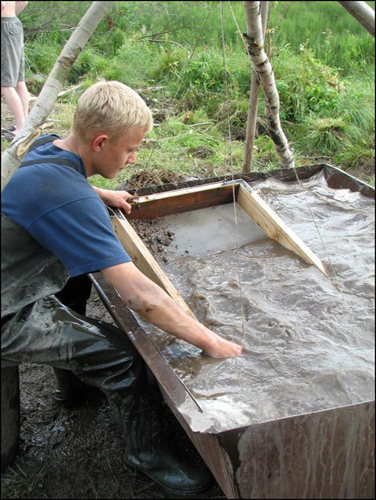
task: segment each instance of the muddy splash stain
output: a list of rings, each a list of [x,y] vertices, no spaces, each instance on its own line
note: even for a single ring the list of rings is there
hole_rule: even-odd
[[[212,218],[206,216],[199,220],[201,234],[216,234],[216,245],[201,244],[195,249],[197,229],[189,221],[190,215],[168,217],[164,219],[167,230],[179,228],[181,235],[168,249],[168,263],[161,267],[200,321],[223,337],[239,342],[246,347],[247,353],[235,358],[219,360],[204,355],[200,350],[143,323],[169,363],[202,407],[217,431],[372,400],[374,396],[374,201],[347,190],[332,190],[321,174],[303,182],[303,188],[298,184],[286,184],[272,179],[251,185],[298,236],[322,259],[330,272],[327,278],[314,266],[309,266],[296,255],[269,238],[251,235],[249,242],[243,242],[244,220],[239,218],[236,234],[220,222],[217,210],[212,210]],[[240,245],[227,244],[237,238]],[[184,250],[184,244],[189,245],[188,254]],[[229,204],[227,210],[235,210]],[[199,218],[201,210],[194,217]]]

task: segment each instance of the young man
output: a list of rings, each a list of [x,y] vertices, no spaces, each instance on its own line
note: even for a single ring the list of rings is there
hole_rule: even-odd
[[[15,129],[11,131],[7,131],[6,137],[10,140],[16,135],[22,126],[28,114],[29,94],[25,83],[24,72],[24,43],[23,28],[21,22],[17,17],[21,11],[25,8],[28,3],[27,1],[1,1],[1,91],[15,120]]]
[[[211,356],[219,358],[239,355],[243,351],[241,346],[223,339],[189,316],[159,287],[142,274],[131,261],[114,234],[104,202],[130,210],[127,194],[95,189],[87,182],[87,177],[98,173],[106,178],[113,178],[129,164],[135,163],[137,150],[144,136],[152,127],[152,115],[143,100],[130,88],[118,82],[100,82],[87,89],[80,97],[74,117],[72,131],[66,139],[45,136],[52,140],[28,153],[24,161],[4,190],[2,200],[2,366],[13,366],[25,361],[50,364],[54,368],[58,383],[56,398],[69,399],[74,390],[77,380],[101,389],[107,396],[125,442],[126,461],[148,475],[167,490],[177,493],[196,493],[208,487],[208,476],[206,472],[181,463],[163,444],[160,411],[160,395],[141,358],[125,334],[111,325],[85,317],[85,301],[90,291],[83,280],[87,273],[100,270],[119,293],[124,303],[151,323],[177,337],[197,346]]]

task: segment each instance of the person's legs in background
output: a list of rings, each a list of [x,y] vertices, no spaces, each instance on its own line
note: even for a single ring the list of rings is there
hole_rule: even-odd
[[[1,18],[1,91],[14,118],[15,122],[15,130],[13,130],[11,135],[16,135],[21,128],[28,114],[29,94],[27,90],[24,75],[24,41],[23,28],[20,21],[17,17]]]
[[[23,113],[23,121],[25,121],[28,115],[29,93],[26,86],[24,74],[24,46],[22,45],[20,61],[18,77],[17,84],[15,88],[21,102]],[[16,123],[16,128],[15,133],[18,133],[19,128]]]
[[[30,98],[29,93],[27,89],[25,81],[19,81],[16,87],[16,91],[21,101],[23,110],[24,120],[25,121],[28,115],[28,111],[29,100]]]
[[[25,102],[24,89],[21,90],[22,95],[22,99],[17,91],[18,83],[16,88],[12,87],[1,87],[1,91],[4,96],[10,111],[14,117],[16,129],[12,132],[15,136],[22,126],[24,122],[27,115],[25,117]]]

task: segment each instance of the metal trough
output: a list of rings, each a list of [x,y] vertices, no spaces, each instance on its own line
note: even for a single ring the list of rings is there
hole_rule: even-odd
[[[188,389],[175,373],[157,347],[129,309],[125,307],[118,294],[99,272],[90,276],[98,293],[117,325],[126,332],[156,377],[165,400],[212,472],[227,498],[374,498],[374,401],[370,401],[278,419],[218,432],[211,427],[205,414]],[[320,164],[296,169],[300,179],[307,179],[322,171],[330,187],[334,189],[345,188],[362,193],[365,197],[374,198],[374,189],[331,165]],[[287,182],[296,182],[296,174],[291,169],[240,175],[234,177],[250,182],[271,177]],[[228,177],[192,181],[191,187],[219,181],[227,182]],[[151,190],[139,190],[139,194],[148,195],[169,190],[172,186],[159,186]],[[143,270],[147,274],[154,263],[149,264]],[[140,264],[138,255],[134,264]],[[179,189],[179,185],[174,185],[173,189]],[[134,217],[138,211],[132,210]],[[178,294],[175,300],[181,300]]]

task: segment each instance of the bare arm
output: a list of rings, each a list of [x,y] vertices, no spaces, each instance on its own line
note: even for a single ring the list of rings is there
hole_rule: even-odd
[[[222,338],[188,315],[157,285],[139,271],[133,263],[126,263],[101,270],[104,275],[117,290],[125,304],[149,322],[167,332],[200,348],[208,354],[216,358],[232,357],[241,354],[243,347]]]
[[[126,201],[133,196],[126,191],[116,191],[108,190],[96,187],[97,186],[92,186],[101,198],[103,202],[107,205],[112,206],[118,208],[123,208],[127,214],[131,212],[131,205]]]
[[[17,15],[24,10],[28,3],[28,1],[16,1],[16,15]]]

